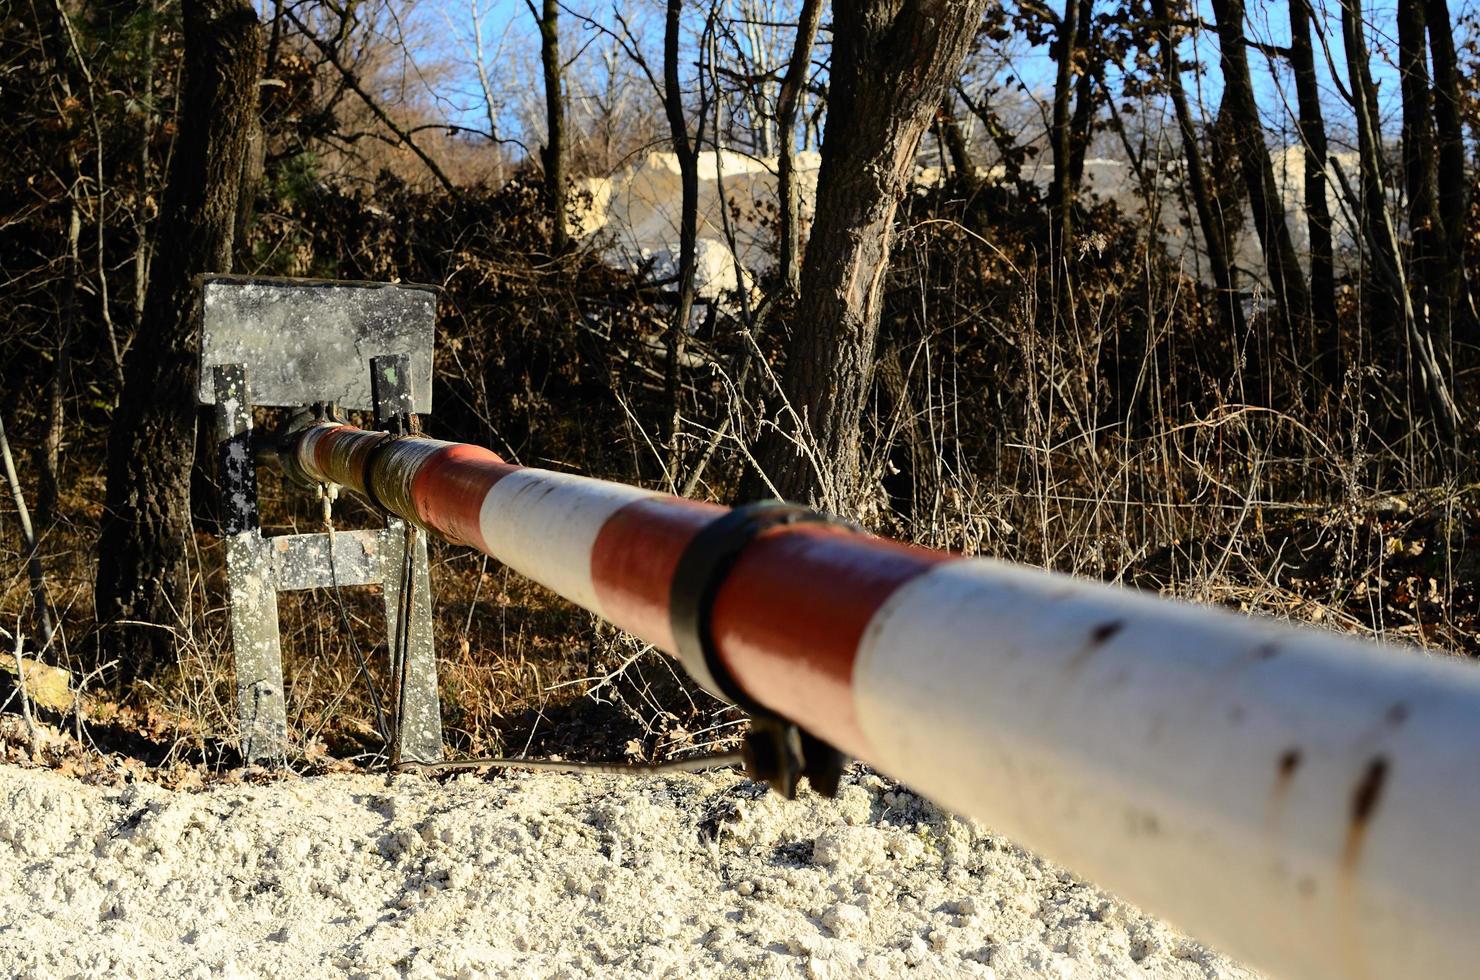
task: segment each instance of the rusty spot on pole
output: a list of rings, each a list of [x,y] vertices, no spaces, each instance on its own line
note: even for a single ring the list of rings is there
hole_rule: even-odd
[[[1260,645],[1254,652],[1255,659],[1265,661],[1273,659],[1278,656],[1280,652],[1277,644],[1271,642]]]
[[[1405,702],[1400,701],[1394,703],[1389,709],[1386,716],[1388,723],[1395,727],[1402,725],[1407,719],[1409,715],[1409,708]]]
[[[1296,748],[1290,748],[1280,755],[1278,766],[1281,789],[1288,784],[1293,777],[1302,760],[1302,756],[1300,750]]]
[[[1271,831],[1276,830],[1282,815],[1286,798],[1293,779],[1303,760],[1303,756],[1300,748],[1290,747],[1281,753],[1277,761],[1277,778],[1268,802],[1267,817],[1267,825]]]
[[[1380,802],[1389,770],[1389,764],[1386,756],[1378,755],[1371,759],[1352,793],[1350,821],[1343,854],[1343,868],[1350,873],[1359,857],[1366,831]]]
[[[1123,630],[1125,624],[1123,620],[1110,620],[1095,626],[1090,632],[1087,642],[1083,648],[1076,652],[1067,665],[1067,671],[1072,673],[1077,671],[1106,643]]]

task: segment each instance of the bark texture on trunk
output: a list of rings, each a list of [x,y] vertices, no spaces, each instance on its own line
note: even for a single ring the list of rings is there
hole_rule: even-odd
[[[1247,59],[1244,30],[1245,9],[1243,0],[1213,0],[1212,4],[1219,36],[1220,58],[1224,75],[1224,104],[1231,126],[1231,136],[1237,153],[1272,290],[1281,312],[1294,337],[1307,330],[1310,318],[1310,298],[1286,220],[1286,215],[1259,115]]]
[[[830,80],[830,103],[823,143],[816,212],[801,274],[801,291],[793,321],[783,385],[785,401],[775,427],[766,433],[758,459],[781,496],[815,503],[849,513],[857,502],[861,414],[870,384],[892,228],[897,206],[909,183],[920,138],[931,124],[946,88],[955,77],[985,8],[986,0],[838,0],[834,5],[834,40]]]
[[[1163,74],[1173,106],[1181,138],[1189,185],[1214,283],[1219,298],[1218,309],[1223,326],[1232,336],[1242,337],[1245,325],[1235,269],[1230,259],[1230,244],[1226,226],[1212,194],[1194,121],[1182,82],[1181,65],[1167,0],[1151,0],[1151,10],[1158,26],[1158,44]]]
[[[795,130],[801,92],[805,83],[821,14],[821,0],[804,0],[799,16],[791,57],[779,90],[776,112],[779,148],[778,159],[779,236],[779,271],[784,288],[793,295],[798,291],[800,282],[800,194],[795,180],[796,150]]]
[[[1314,322],[1314,362],[1317,377],[1330,386],[1340,382],[1342,366],[1337,344],[1333,232],[1327,189],[1326,166],[1328,144],[1320,99],[1311,33],[1312,12],[1309,0],[1289,0],[1291,32],[1290,60],[1296,88],[1299,118],[1297,125],[1303,148],[1304,197],[1310,253],[1310,286],[1312,315]]]
[[[198,337],[194,276],[230,270],[244,170],[257,103],[262,41],[255,11],[245,0],[186,0],[182,9],[186,58],[179,135],[162,207],[157,251],[152,264],[143,323],[127,361],[125,391],[114,417],[109,449],[106,507],[100,538],[96,601],[107,656],[118,659],[124,682],[148,675],[172,660],[188,603],[189,487],[195,440]],[[122,625],[120,620],[151,625]]]
[[[543,0],[539,24],[546,110],[547,140],[541,152],[546,200],[551,228],[551,247],[556,254],[563,254],[570,247],[566,223],[565,128],[561,55],[558,30],[559,0]]]

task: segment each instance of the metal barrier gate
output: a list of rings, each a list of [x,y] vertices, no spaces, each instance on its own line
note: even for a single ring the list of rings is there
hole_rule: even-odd
[[[419,527],[482,551],[681,660],[693,677],[757,718],[751,756],[761,775],[788,791],[803,774],[826,790],[836,781],[841,752],[857,757],[1249,962],[1286,977],[1474,976],[1480,950],[1480,671],[1478,666],[986,560],[972,560],[872,537],[802,508],[773,503],[730,509],[614,483],[508,464],[486,449],[321,420],[279,446],[279,462],[301,482],[344,486]]]

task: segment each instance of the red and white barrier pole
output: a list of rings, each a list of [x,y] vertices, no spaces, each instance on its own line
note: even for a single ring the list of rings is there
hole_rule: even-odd
[[[985,560],[965,560],[819,523],[769,526],[748,540],[717,585],[709,615],[710,636],[723,668],[750,698],[819,737],[1262,969],[1290,977],[1474,977],[1480,966],[1480,668]],[[290,461],[307,479],[344,484],[433,532],[481,550],[663,650],[676,652],[669,600],[679,562],[690,542],[728,509],[597,480],[514,466],[477,447],[320,424],[301,434]]]

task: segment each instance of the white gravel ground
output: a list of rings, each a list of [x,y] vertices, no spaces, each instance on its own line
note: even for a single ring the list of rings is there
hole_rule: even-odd
[[[670,976],[1179,978],[1250,977],[1248,971],[968,822],[957,820],[873,774],[856,772],[836,802],[809,794],[790,804],[729,773],[653,778],[512,774],[486,781],[467,776],[441,786],[416,777],[325,776],[175,793],[150,784],[102,789],[47,771],[0,766],[0,976],[455,977],[508,976]]]

